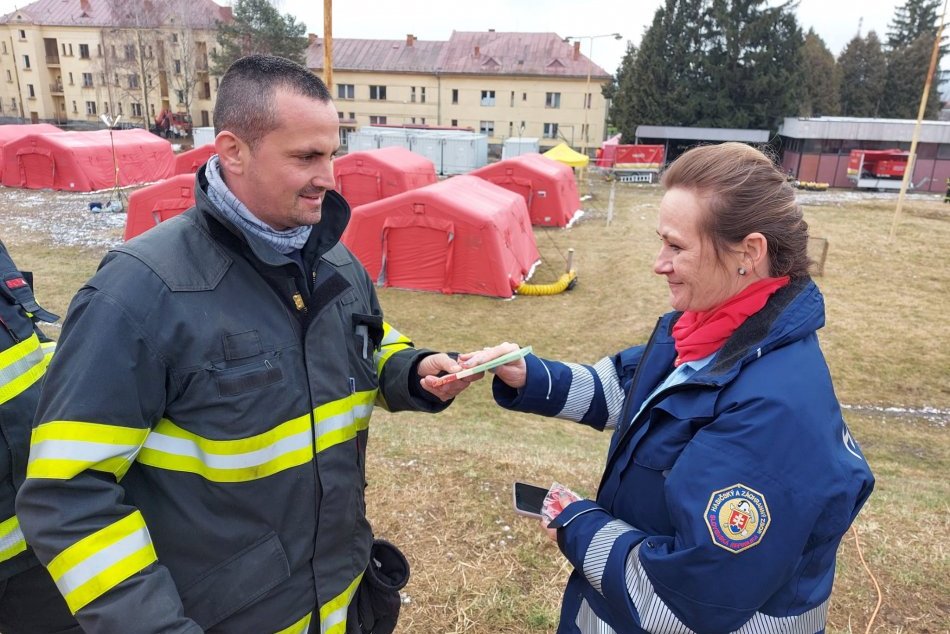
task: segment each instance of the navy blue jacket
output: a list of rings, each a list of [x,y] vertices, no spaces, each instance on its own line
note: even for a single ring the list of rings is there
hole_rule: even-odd
[[[528,356],[527,384],[517,392],[495,379],[495,399],[509,409],[571,419],[599,429],[615,428],[596,500],[574,502],[554,522],[561,550],[576,568],[565,591],[559,633],[724,632],[823,632],[833,580],[837,546],[873,488],[873,476],[843,418],[815,331],[825,324],[823,298],[811,279],[798,279],[777,292],[762,309],[743,324],[706,366],[681,383],[650,395],[672,370],[675,353],[671,330],[680,312],[662,316],[648,344],[631,348],[591,366],[554,362]]]

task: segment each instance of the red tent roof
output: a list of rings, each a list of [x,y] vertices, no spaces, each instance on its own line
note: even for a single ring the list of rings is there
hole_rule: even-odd
[[[195,173],[180,174],[137,190],[130,195],[124,239],[128,240],[183,212],[195,204],[194,195]]]
[[[577,186],[572,169],[564,164],[545,157],[537,153],[529,153],[487,165],[471,172],[470,175],[479,177],[518,194],[524,198],[528,207],[531,222],[535,225],[565,227],[581,208]]]
[[[175,156],[175,174],[185,174],[189,173],[194,174],[211,156],[215,154],[215,147],[213,142],[181,153]]]
[[[29,134],[3,146],[3,185],[10,187],[75,191],[92,191],[110,188],[116,184],[116,162],[118,166],[118,185],[123,186],[158,181],[171,176],[174,171],[174,156],[169,142],[142,129],[112,130],[107,130],[42,134]],[[116,156],[113,160],[113,143]]]
[[[374,150],[353,152],[335,159],[333,165],[337,192],[344,196],[352,208],[410,190],[437,182],[434,164],[428,159],[405,148],[393,146]]]
[[[61,129],[50,124],[39,123],[37,124],[6,124],[0,125],[0,153],[6,144],[30,134],[61,133]],[[0,178],[2,178],[3,163],[0,159]]]
[[[520,196],[477,177],[462,175],[432,185],[412,190],[356,208],[343,238],[344,244],[351,249],[379,284],[392,287],[453,293],[467,293],[509,298],[526,277],[539,258],[524,199]]]

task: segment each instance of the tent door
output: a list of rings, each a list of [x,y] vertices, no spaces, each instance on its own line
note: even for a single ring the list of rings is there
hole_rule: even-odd
[[[32,189],[53,189],[55,181],[55,161],[53,157],[48,151],[43,151],[38,148],[32,151],[19,151],[17,156],[20,176],[20,186]]]
[[[385,286],[450,293],[449,274],[451,268],[453,232],[425,226],[385,227],[383,238],[383,270],[380,276],[385,278]]]

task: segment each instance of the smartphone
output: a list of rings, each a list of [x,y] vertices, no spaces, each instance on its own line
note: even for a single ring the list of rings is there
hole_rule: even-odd
[[[545,498],[548,492],[547,488],[533,485],[521,482],[513,482],[513,504],[515,512],[524,516],[542,519],[541,511]]]

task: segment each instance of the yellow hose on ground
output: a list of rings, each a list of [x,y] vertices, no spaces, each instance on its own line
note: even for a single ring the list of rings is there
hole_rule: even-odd
[[[541,296],[558,294],[573,288],[576,283],[577,275],[575,270],[571,270],[561,275],[557,282],[545,284],[535,284],[523,283],[515,289],[515,293],[520,295],[535,296]]]

